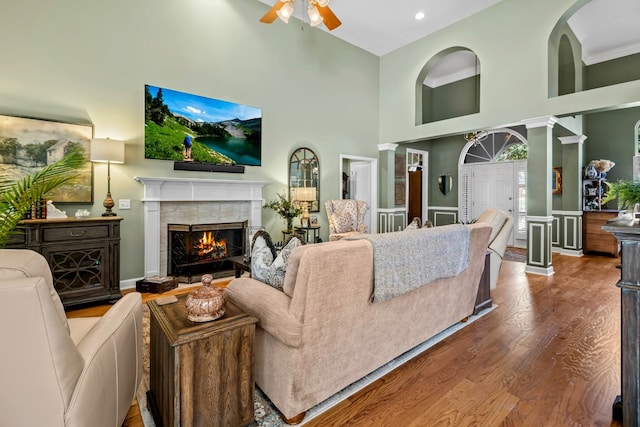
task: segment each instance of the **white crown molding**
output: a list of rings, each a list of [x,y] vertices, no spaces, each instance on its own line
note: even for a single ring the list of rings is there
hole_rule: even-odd
[[[545,116],[541,117],[533,118],[529,119],[525,119],[521,121],[524,125],[525,124],[527,129],[543,127],[546,126],[552,128],[557,123],[558,119],[554,116]]]
[[[562,145],[569,144],[583,144],[584,142],[587,138],[587,136],[583,135],[575,135],[571,136],[563,137],[558,137]]]
[[[398,146],[398,144],[388,143],[382,143],[384,144],[379,144],[377,145],[378,151],[395,151]]]
[[[450,73],[438,78],[431,78],[427,76],[424,81],[424,84],[432,88],[438,87],[472,77],[478,74],[475,67],[468,67],[452,73]]]
[[[640,53],[640,42],[636,42],[628,45],[607,50],[592,54],[583,54],[583,61],[587,66],[611,60],[634,54]]]

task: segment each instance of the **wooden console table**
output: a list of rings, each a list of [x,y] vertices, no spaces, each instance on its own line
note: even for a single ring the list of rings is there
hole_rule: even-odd
[[[58,293],[65,308],[75,305],[103,301],[114,302],[122,296],[119,287],[120,275],[120,227],[121,217],[110,217],[60,218],[25,220],[20,222],[18,228],[20,232],[14,235],[7,244],[7,248],[26,248],[41,253],[46,259],[51,269],[54,287]]]
[[[150,389],[147,396],[150,409],[158,425],[169,426],[235,426],[256,425],[254,419],[254,399],[253,350],[256,318],[247,315],[231,302],[225,302],[225,316],[212,322],[196,323],[188,320],[185,302],[188,295],[181,295],[177,302],[159,306],[156,300],[149,301],[150,319]]]
[[[640,345],[640,224],[605,224],[602,229],[615,235],[621,246],[621,279],[616,285],[621,292],[621,395],[616,398],[613,409],[614,418],[621,422],[625,426],[638,426],[640,422],[640,353],[638,349]]]
[[[618,243],[615,237],[601,228],[606,224],[608,220],[618,216],[618,211],[610,210],[603,210],[599,211],[583,211],[583,252],[592,252],[607,253],[615,257],[618,257]]]

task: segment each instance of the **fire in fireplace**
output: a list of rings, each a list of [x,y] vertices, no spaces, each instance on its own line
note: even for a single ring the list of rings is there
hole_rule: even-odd
[[[191,283],[198,280],[202,274],[211,274],[215,278],[233,275],[234,271],[230,257],[241,256],[246,253],[246,237],[248,220],[243,222],[204,224],[168,224],[168,253],[167,275],[177,277],[180,282]]]

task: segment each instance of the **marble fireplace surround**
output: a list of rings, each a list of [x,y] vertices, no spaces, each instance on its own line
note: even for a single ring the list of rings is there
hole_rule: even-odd
[[[142,200],[144,208],[144,267],[145,277],[167,274],[167,224],[172,223],[190,224],[231,222],[248,220],[248,226],[262,226],[263,187],[270,182],[261,181],[151,177],[134,177],[135,180],[143,184],[144,188]]]

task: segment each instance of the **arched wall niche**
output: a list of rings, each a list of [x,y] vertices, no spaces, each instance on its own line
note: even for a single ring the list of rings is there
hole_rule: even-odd
[[[569,37],[565,34],[560,37],[558,57],[559,57],[558,66],[558,95],[564,95],[576,92],[576,74],[581,71],[580,69],[576,70],[575,58]]]
[[[480,62],[477,55],[470,49],[458,46],[446,49],[438,53],[428,60],[421,70],[417,77],[415,90],[416,108],[415,124],[419,125],[480,112]]]
[[[618,2],[614,8],[609,0],[578,0],[560,17],[550,34],[548,42],[548,98],[555,97],[617,84],[640,80],[640,52],[637,48],[640,44],[632,17],[637,15],[638,6],[632,1]],[[617,22],[616,27],[611,27],[611,22]],[[574,60],[571,68],[571,56]]]

